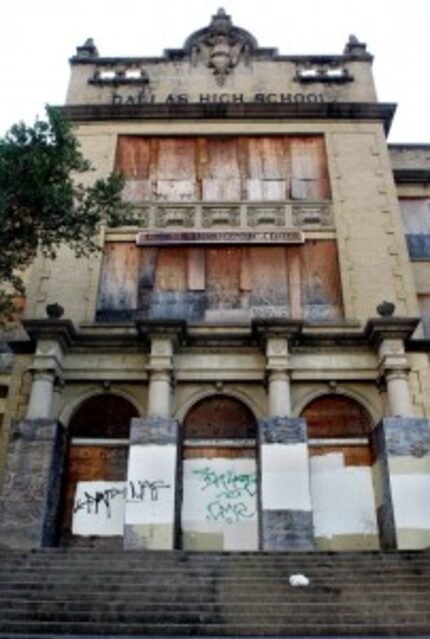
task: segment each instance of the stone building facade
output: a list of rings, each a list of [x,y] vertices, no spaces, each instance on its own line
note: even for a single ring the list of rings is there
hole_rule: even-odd
[[[14,358],[3,356],[0,382],[2,494],[0,500],[0,544],[24,548],[53,545],[135,549],[276,550],[423,548],[430,544],[430,376],[428,356],[430,329],[430,147],[386,144],[395,105],[377,101],[372,72],[372,58],[364,44],[351,35],[342,54],[310,56],[279,55],[276,49],[259,47],[255,38],[220,10],[206,27],[190,35],[182,49],[166,50],[161,58],[102,58],[90,39],[71,58],[71,77],[64,114],[74,125],[84,154],[95,167],[88,180],[119,169],[127,177],[123,196],[133,204],[136,220],[128,227],[100,229],[100,252],[89,259],[78,259],[65,247],[55,262],[39,257],[30,272],[22,338],[10,341]],[[65,309],[63,317],[47,317],[46,306],[56,303]]]

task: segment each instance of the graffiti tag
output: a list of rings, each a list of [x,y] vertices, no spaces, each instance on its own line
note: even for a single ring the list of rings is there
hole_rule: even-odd
[[[127,498],[127,502],[138,502],[147,500],[149,495],[150,501],[158,501],[161,489],[169,489],[171,486],[165,483],[164,480],[159,479],[154,481],[143,480],[133,481],[129,481],[129,492]]]
[[[112,514],[111,509],[113,500],[119,497],[125,498],[126,489],[111,488],[101,491],[96,491],[92,494],[87,491],[84,492],[84,496],[75,503],[73,512],[76,513],[82,509],[86,509],[86,513],[91,515],[96,515],[100,514],[101,509],[104,505],[106,517],[110,519]]]
[[[201,469],[196,469],[192,471],[202,482],[201,491],[215,492],[208,502],[206,508],[206,518],[208,521],[223,522],[229,524],[236,523],[244,519],[252,519],[255,515],[255,503],[254,498],[256,494],[256,473],[237,473],[231,470],[219,473],[207,466]]]

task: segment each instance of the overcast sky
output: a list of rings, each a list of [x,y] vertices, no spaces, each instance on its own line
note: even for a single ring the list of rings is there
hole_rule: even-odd
[[[380,101],[398,103],[398,109],[390,135],[390,142],[430,142],[430,36],[430,0],[224,0],[52,0],[0,0],[0,67],[2,96],[0,102],[0,135],[14,122],[20,119],[32,122],[37,114],[42,116],[45,103],[60,104],[64,102],[69,75],[68,59],[86,38],[93,37],[102,56],[161,55],[164,48],[180,48],[190,33],[207,25],[212,14],[222,5],[232,17],[234,24],[250,31],[257,39],[260,46],[275,46],[283,54],[320,54],[341,53],[349,34],[355,34],[368,44],[368,50],[375,55],[374,72]]]

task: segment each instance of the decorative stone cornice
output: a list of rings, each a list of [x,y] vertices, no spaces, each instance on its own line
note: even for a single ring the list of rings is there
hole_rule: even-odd
[[[77,332],[72,320],[63,319],[28,319],[23,321],[23,326],[33,342],[46,341],[55,341],[60,344],[63,351],[66,351],[77,337]]]
[[[137,320],[136,325],[139,335],[149,342],[156,338],[161,339],[166,338],[171,339],[174,345],[177,345],[185,339],[187,322],[184,320],[173,319],[169,320]]]
[[[267,340],[272,338],[285,339],[290,343],[299,337],[303,329],[303,321],[297,320],[269,319],[254,319],[252,323],[253,334],[258,340],[264,344],[266,344]]]
[[[245,103],[211,103],[157,104],[123,105],[100,104],[71,105],[63,107],[56,107],[66,119],[76,122],[118,120],[187,119],[281,119],[313,119],[360,120],[383,121],[385,132],[388,134],[397,105],[390,103],[358,102],[294,103]]]
[[[370,345],[374,347],[379,347],[384,340],[400,340],[404,342],[411,337],[420,321],[420,318],[383,317],[381,318],[372,318],[368,320],[364,331],[365,337]]]

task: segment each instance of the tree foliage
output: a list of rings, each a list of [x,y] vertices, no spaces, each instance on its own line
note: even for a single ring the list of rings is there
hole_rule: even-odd
[[[96,233],[102,223],[113,226],[123,223],[130,217],[130,209],[121,199],[123,176],[113,173],[105,179],[97,179],[91,186],[86,186],[79,180],[79,176],[91,170],[91,166],[81,153],[78,142],[69,123],[63,119],[57,109],[47,107],[47,120],[37,120],[32,127],[23,123],[15,124],[0,141],[0,280],[4,289],[0,296],[0,316],[7,306],[7,299],[24,293],[23,281],[19,273],[29,266],[39,252],[51,258],[55,258],[60,244],[66,244],[79,256],[86,256],[97,250]]]

